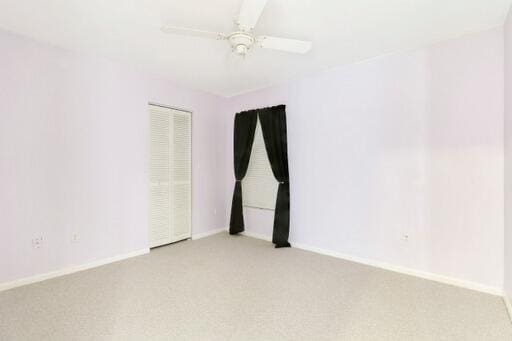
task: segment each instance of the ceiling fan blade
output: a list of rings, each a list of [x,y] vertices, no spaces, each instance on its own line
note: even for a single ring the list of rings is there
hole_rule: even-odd
[[[253,29],[256,25],[267,2],[267,0],[244,0],[240,12],[238,20],[239,29],[243,31],[249,31]]]
[[[186,36],[192,36],[202,38],[222,40],[226,38],[225,34],[202,30],[187,28],[178,27],[166,25],[161,27],[161,31],[167,34],[174,34]]]
[[[257,39],[259,46],[263,48],[278,50],[294,53],[299,53],[303,54],[308,52],[312,46],[312,42],[292,39],[274,37],[262,36]]]

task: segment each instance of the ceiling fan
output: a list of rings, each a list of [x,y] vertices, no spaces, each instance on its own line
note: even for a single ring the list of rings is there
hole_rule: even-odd
[[[227,40],[235,53],[243,57],[246,55],[253,46],[270,49],[303,54],[308,52],[312,46],[312,42],[299,40],[266,36],[255,36],[252,31],[256,25],[268,0],[244,0],[238,19],[234,21],[237,26],[237,30],[228,34],[219,33],[202,30],[165,25],[161,27],[162,32],[166,33],[220,40]]]

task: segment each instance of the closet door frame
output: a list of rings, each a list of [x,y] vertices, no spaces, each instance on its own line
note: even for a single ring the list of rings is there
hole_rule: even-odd
[[[151,235],[151,176],[149,176],[148,187],[148,196],[149,200],[148,211],[149,215],[148,230],[148,243],[150,248],[154,248],[171,244],[186,239],[192,239],[193,229],[193,213],[192,215],[193,207],[193,169],[192,165],[193,155],[193,111],[191,110],[150,101],[147,103],[147,107],[154,106],[172,110],[180,111],[190,115],[190,217],[189,215],[190,223],[190,235],[188,238],[172,241],[168,244],[164,244],[156,246],[152,246]],[[151,143],[148,143],[148,175],[151,175]],[[170,143],[173,137],[174,132],[171,132],[171,128],[170,126],[169,137]],[[171,197],[171,180],[169,177],[169,197]],[[148,114],[148,120],[151,121],[151,116]],[[171,122],[173,117],[170,117]],[[172,220],[172,215],[169,216]],[[151,131],[149,133],[151,136]]]

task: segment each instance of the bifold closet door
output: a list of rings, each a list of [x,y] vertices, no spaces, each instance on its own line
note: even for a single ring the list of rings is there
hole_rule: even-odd
[[[171,238],[173,242],[191,237],[191,147],[191,113],[183,111],[173,110],[172,121],[172,135],[171,162],[172,166],[171,173],[171,226]]]
[[[191,237],[191,113],[154,105],[150,105],[151,162],[150,177],[151,192],[150,197],[150,248],[170,243]]]

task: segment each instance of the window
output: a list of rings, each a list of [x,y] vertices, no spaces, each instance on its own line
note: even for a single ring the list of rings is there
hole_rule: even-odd
[[[265,147],[260,123],[258,118],[248,169],[247,173],[242,182],[243,206],[274,210],[275,206],[278,187],[279,184],[273,175],[272,171]]]

